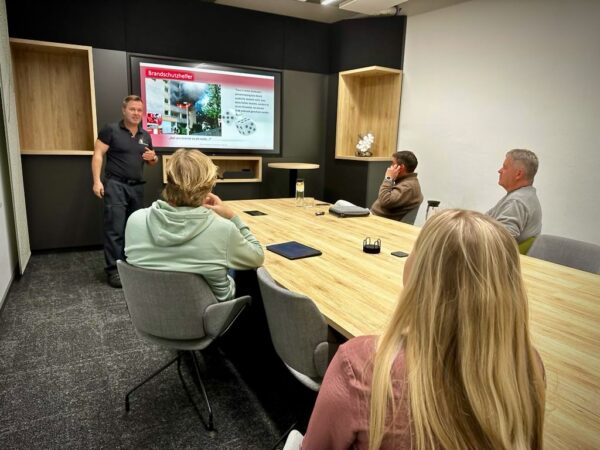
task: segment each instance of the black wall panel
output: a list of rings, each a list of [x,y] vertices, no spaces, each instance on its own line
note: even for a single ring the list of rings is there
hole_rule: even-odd
[[[403,57],[406,21],[406,16],[396,16],[392,17],[380,17],[346,20],[333,24],[331,32],[331,45],[330,49],[331,61],[330,72],[336,72],[375,65],[399,69],[403,68]]]
[[[157,14],[157,11],[165,10],[165,2],[161,0],[145,0],[142,1],[127,2],[126,25],[126,43],[127,51],[157,55],[164,55],[215,62],[228,63],[281,69],[283,61],[284,33],[284,21],[282,16],[200,2],[196,0],[180,0],[169,2],[168,14]]]
[[[100,130],[105,124],[114,122],[120,118],[122,114],[121,109],[121,100],[129,94],[128,71],[126,53],[120,51],[100,49],[93,49],[94,69],[94,79],[96,98],[96,107],[97,129]]]
[[[277,69],[285,69],[321,73],[329,73],[329,25],[322,23],[190,0],[174,0],[167,2],[156,0],[145,0],[80,2],[65,0],[46,2],[27,0],[6,0],[9,23],[9,33],[11,37],[84,45],[89,45],[95,48],[109,49],[160,56],[173,57]]]
[[[53,42],[77,44],[109,49],[125,49],[125,2],[116,0],[91,1],[60,0],[46,1],[22,0],[6,0],[10,36],[14,37]]]
[[[366,202],[366,189],[368,177],[368,162],[345,160],[335,160],[334,164],[329,159],[327,169],[327,173],[335,173],[336,175],[332,178],[326,178],[324,193],[325,200],[332,203],[338,200],[342,199],[363,207],[371,207]]]
[[[406,18],[402,16],[354,19],[328,24],[191,0],[145,0],[80,2],[71,0],[57,0],[50,2],[27,0],[6,0],[11,37],[86,45],[97,48],[110,49],[161,56],[167,56],[260,67],[323,73],[333,73],[349,69],[374,65],[402,68]]]
[[[288,17],[286,18],[285,35],[284,58],[283,64],[286,69],[291,70],[328,73],[330,65],[329,56],[330,25],[326,24]]]
[[[101,242],[102,230],[102,201],[93,195],[92,191],[91,158],[84,156],[33,156],[22,156],[22,161],[30,244],[32,250],[39,250],[96,245]]]

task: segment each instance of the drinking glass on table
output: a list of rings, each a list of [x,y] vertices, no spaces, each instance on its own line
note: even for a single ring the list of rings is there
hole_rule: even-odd
[[[304,180],[299,178],[296,181],[296,197],[295,195],[296,202],[296,206],[304,206]]]

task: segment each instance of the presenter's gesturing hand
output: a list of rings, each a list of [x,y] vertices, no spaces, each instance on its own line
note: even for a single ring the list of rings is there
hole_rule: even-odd
[[[141,157],[149,164],[152,165],[158,161],[158,158],[154,150],[151,149],[145,146],[145,150]]]
[[[100,181],[98,181],[94,183],[93,187],[93,191],[95,195],[99,198],[103,198],[104,194],[104,187],[102,182]]]
[[[221,199],[216,195],[210,192],[204,200],[203,206],[207,208],[212,210],[220,216],[226,219],[232,219],[235,215],[234,211],[230,207],[223,203]]]

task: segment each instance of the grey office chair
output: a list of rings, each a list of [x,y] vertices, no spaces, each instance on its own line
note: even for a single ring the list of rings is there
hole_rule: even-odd
[[[180,380],[190,400],[198,412],[203,423],[208,430],[214,430],[213,414],[204,385],[200,376],[195,351],[205,349],[218,337],[225,333],[246,306],[251,300],[249,295],[224,302],[218,302],[205,280],[199,275],[188,273],[153,270],[135,267],[119,260],[117,264],[130,317],[137,333],[140,337],[155,344],[178,350],[178,355],[128,392],[125,399],[126,412],[130,409],[129,397],[136,390],[176,361]],[[195,404],[184,382],[181,371],[181,360],[186,351],[190,353],[198,383],[208,411],[208,421],[205,421]]]
[[[585,242],[557,236],[547,235],[540,235],[535,240],[527,255],[573,268],[597,274],[600,274],[600,246],[595,244]]]
[[[416,219],[418,212],[420,208],[421,204],[418,205],[418,206],[412,209],[405,214],[400,221],[400,222],[408,224],[413,225]]]
[[[289,291],[276,283],[265,268],[261,267],[257,271],[258,280],[272,342],[278,355],[290,371],[300,382],[314,391],[318,391],[328,365],[339,345],[337,341],[331,333],[325,319],[311,299],[303,295]]]

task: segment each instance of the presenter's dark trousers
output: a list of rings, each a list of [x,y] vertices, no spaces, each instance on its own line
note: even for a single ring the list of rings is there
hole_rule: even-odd
[[[106,266],[105,271],[109,274],[117,271],[116,262],[118,259],[125,260],[124,249],[124,243],[125,227],[127,219],[133,212],[143,207],[143,194],[144,188],[143,184],[136,184],[132,185],[112,178],[107,178],[104,184],[104,250]]]

